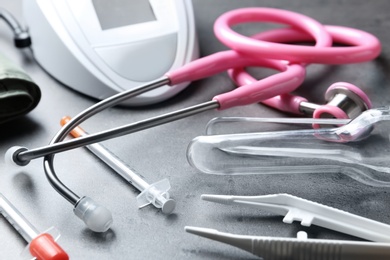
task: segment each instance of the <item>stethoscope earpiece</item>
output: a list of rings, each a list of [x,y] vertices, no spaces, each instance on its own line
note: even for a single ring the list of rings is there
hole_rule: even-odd
[[[308,102],[300,102],[300,108],[301,112],[305,114],[311,114],[315,118],[332,118],[345,119],[349,118],[351,119],[355,118],[359,115],[364,111],[371,108],[372,104],[370,100],[364,92],[354,85],[349,83],[343,82],[338,82],[331,85],[328,89],[325,94],[325,100],[328,102],[324,105],[320,105]]]

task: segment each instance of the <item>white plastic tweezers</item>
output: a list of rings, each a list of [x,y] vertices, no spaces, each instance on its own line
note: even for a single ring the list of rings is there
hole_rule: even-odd
[[[358,260],[363,259],[390,259],[390,226],[383,223],[362,217],[340,210],[304,199],[287,194],[273,194],[275,195],[255,196],[236,196],[214,195],[202,195],[201,199],[228,205],[233,204],[245,205],[268,210],[273,213],[285,216],[283,220],[284,223],[291,223],[294,221],[301,221],[301,225],[305,226],[316,225],[361,238],[379,243],[338,240],[316,239],[307,239],[306,237],[288,238],[237,235],[221,232],[211,229],[192,227],[184,227],[187,232],[229,244],[250,252],[267,260],[272,259],[350,259]]]

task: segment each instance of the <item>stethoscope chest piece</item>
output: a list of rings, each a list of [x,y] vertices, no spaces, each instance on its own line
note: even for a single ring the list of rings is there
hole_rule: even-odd
[[[328,118],[349,119],[353,119],[360,115],[362,112],[372,108],[372,104],[370,100],[366,94],[359,88],[352,84],[344,82],[338,82],[331,85],[328,89],[325,94],[325,99],[327,103],[323,105],[316,104],[308,102],[300,102],[300,111],[304,114],[313,115],[313,118]]]
[[[366,110],[370,109],[372,106],[370,101],[366,95],[358,88],[351,84],[343,82],[333,84],[325,94],[325,98],[328,103],[328,105],[338,107],[342,109],[346,114],[350,118],[355,118],[359,115]]]

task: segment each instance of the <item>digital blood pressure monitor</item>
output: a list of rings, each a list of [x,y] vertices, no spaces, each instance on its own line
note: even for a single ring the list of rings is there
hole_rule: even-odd
[[[163,76],[166,72],[179,67],[198,57],[198,53],[193,12],[191,0],[37,0],[25,0],[23,3],[24,15],[32,40],[32,47],[35,58],[47,72],[64,84],[80,92],[98,99],[103,99],[119,92],[130,89]],[[172,87],[162,87],[126,101],[125,105],[146,105],[162,101],[176,94],[189,84],[182,84]]]

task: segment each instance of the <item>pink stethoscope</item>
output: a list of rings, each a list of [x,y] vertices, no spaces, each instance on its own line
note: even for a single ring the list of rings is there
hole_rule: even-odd
[[[295,113],[311,114],[315,117],[353,118],[366,109],[371,108],[371,101],[360,89],[348,83],[336,83],[329,88],[326,94],[329,104],[321,105],[309,103],[306,99],[289,94],[301,85],[305,77],[305,67],[311,63],[334,64],[356,63],[372,60],[380,54],[381,46],[377,38],[366,32],[350,28],[335,26],[325,26],[309,17],[289,11],[269,8],[246,8],[227,12],[218,18],[214,26],[214,31],[218,39],[232,50],[222,51],[194,61],[152,82],[118,94],[101,101],[73,117],[54,137],[49,145],[33,149],[18,147],[11,148],[8,153],[11,161],[19,165],[25,165],[35,158],[44,157],[44,166],[47,178],[53,187],[72,204],[77,215],[88,215],[97,220],[92,223],[102,223],[102,228],[90,228],[95,231],[105,231],[110,222],[106,218],[109,214],[100,214],[96,212],[108,212],[105,208],[88,198],[87,212],[80,212],[79,205],[86,205],[85,198],[77,195],[60,181],[55,173],[53,164],[54,154],[60,152],[121,136],[170,122],[213,109],[224,109],[261,102],[280,110]],[[166,85],[173,86],[183,82],[193,81],[214,75],[226,70],[239,87],[230,92],[217,95],[210,101],[162,115],[112,129],[70,140],[63,141],[73,128],[102,110],[118,104],[127,99]],[[288,28],[272,30],[248,37],[239,34],[232,30],[231,26],[249,22],[269,22],[285,24]],[[260,80],[255,79],[244,70],[249,66],[268,67],[281,72]],[[305,46],[281,44],[306,40],[315,41],[315,46]],[[331,47],[334,42],[350,46],[348,47]]]
[[[270,9],[243,9],[224,14],[215,24],[215,33],[221,42],[235,50],[247,54],[256,53],[266,58],[285,60],[289,62],[287,67],[283,66],[286,62],[281,61],[272,68],[287,71],[291,68],[291,64],[300,64],[302,71],[306,65],[311,63],[334,64],[354,63],[374,59],[379,53],[381,48],[378,39],[368,33],[355,29],[337,26],[323,26],[329,35],[318,30],[312,30],[312,34],[305,33],[300,25],[305,23],[301,16],[290,12],[289,17],[294,20],[294,15],[297,23],[291,23],[291,28],[280,29],[258,34],[248,38],[231,30],[230,26],[240,23],[252,21],[248,16],[243,18],[244,12],[251,15],[263,15]],[[332,117],[341,119],[354,118],[364,110],[371,108],[371,102],[364,92],[350,83],[340,82],[330,86],[324,97],[330,102],[325,105],[319,105],[308,102],[305,98],[289,94],[285,92],[274,97],[260,101],[264,104],[282,111],[297,114],[312,114],[314,118],[327,117]],[[229,76],[240,86],[254,84],[257,80],[241,68],[228,69]],[[274,43],[272,42],[289,42],[308,41],[316,39],[315,48]],[[269,19],[281,17],[284,11],[274,9]],[[354,47],[331,47],[333,42],[352,45]],[[291,75],[291,78],[305,76],[298,69],[295,75]],[[291,84],[291,91],[295,89],[295,85]],[[281,16],[271,16],[279,12]],[[287,18],[283,22],[288,23]],[[277,65],[282,65],[278,69]]]

